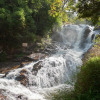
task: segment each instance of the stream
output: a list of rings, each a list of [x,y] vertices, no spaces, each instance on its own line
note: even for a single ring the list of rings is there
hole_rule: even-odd
[[[55,41],[52,45],[56,48],[54,48],[55,53],[51,54],[50,56],[38,61],[30,63],[30,64],[24,66],[24,67],[12,70],[7,73],[4,77],[0,78],[0,87],[1,93],[7,98],[4,100],[47,100],[45,95],[49,95],[51,93],[56,92],[59,90],[67,89],[69,91],[73,89],[76,79],[77,71],[78,73],[82,64],[82,59],[84,56],[85,52],[93,45],[92,40],[93,40],[95,36],[93,32],[93,27],[92,27],[88,25],[66,25],[60,30],[62,31],[57,32],[55,36],[51,38]],[[25,80],[26,81],[22,81],[23,77]],[[22,82],[23,84],[20,83]],[[37,71],[36,69],[37,67]]]

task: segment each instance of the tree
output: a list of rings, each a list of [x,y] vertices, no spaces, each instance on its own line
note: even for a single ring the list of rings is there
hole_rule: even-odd
[[[68,22],[68,18],[67,11],[71,11],[74,5],[74,2],[76,1],[72,0],[54,0],[50,7],[51,7],[51,10],[49,12],[51,16],[56,17],[57,17],[64,23]]]
[[[68,21],[67,14],[66,15],[66,10],[69,10],[69,7],[72,7],[73,3],[73,0],[0,0],[0,45],[3,49],[5,51],[11,51],[11,49],[19,48],[20,47],[22,42],[30,42],[35,41],[36,36],[43,36],[50,30],[51,30],[55,23],[56,24],[63,22],[63,23]]]
[[[32,17],[32,11],[33,10],[29,9],[28,5],[28,1],[26,0],[27,1],[21,0],[1,0],[0,3],[0,44],[2,47],[4,51],[6,51],[10,50],[10,52],[12,48],[18,48],[24,40],[26,41],[26,36],[28,36],[27,38],[29,38],[30,35],[30,37],[31,39],[30,33],[34,33],[35,31],[35,26],[34,19]],[[26,34],[30,34],[28,35]]]
[[[20,47],[22,42],[31,42],[35,40],[37,34],[43,36],[46,32],[52,28],[54,23],[56,22],[56,18],[53,17],[49,15],[50,6],[52,2],[52,0],[0,0],[0,45],[3,49],[5,51],[11,50],[13,48],[18,48]]]
[[[79,0],[76,6],[76,9],[78,13],[78,16],[82,18],[90,18],[93,24],[96,25],[96,24],[100,25],[100,0]]]

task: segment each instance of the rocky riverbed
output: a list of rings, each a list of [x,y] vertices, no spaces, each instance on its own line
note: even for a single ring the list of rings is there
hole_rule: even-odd
[[[37,61],[46,57],[47,57],[47,54],[37,53],[32,53],[28,55],[23,57],[14,59],[14,61],[0,62],[0,73],[5,73],[11,70],[22,67],[26,64],[36,61]]]

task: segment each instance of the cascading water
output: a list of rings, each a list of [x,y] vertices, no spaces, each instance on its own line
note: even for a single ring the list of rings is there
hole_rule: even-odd
[[[58,89],[62,89],[66,87],[68,89],[74,88],[73,87],[73,85],[75,81],[75,75],[76,75],[80,65],[82,65],[82,61],[81,60],[83,55],[92,45],[93,34],[92,27],[91,27],[87,25],[66,25],[68,26],[64,26],[62,30],[56,35],[56,39],[54,36],[55,42],[55,44],[53,44],[55,47],[56,52],[51,55],[50,57],[46,57],[45,59],[40,60],[36,62],[31,63],[21,68],[16,69],[9,72],[5,77],[1,78],[0,79],[0,89],[2,90],[2,94],[6,96],[8,99],[9,100],[45,100],[45,95],[48,91],[48,93],[51,91],[55,91]],[[20,82],[16,81],[22,70],[26,71],[25,72],[24,74],[27,79],[27,82],[25,86],[20,84]],[[34,69],[35,66],[39,66],[42,67],[38,70],[37,71],[35,70]],[[57,37],[59,34],[59,38]]]

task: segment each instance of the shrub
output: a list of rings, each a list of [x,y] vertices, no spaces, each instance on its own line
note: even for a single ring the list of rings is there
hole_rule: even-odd
[[[78,100],[99,100],[100,98],[99,93],[100,95],[100,87],[99,89],[100,85],[100,57],[93,57],[95,58],[91,58],[85,65],[83,65],[81,70],[79,74],[78,73],[78,78],[76,83],[75,86],[75,92],[78,98],[81,98]]]

